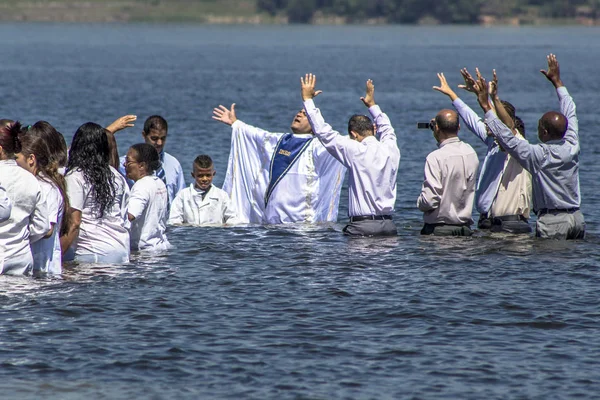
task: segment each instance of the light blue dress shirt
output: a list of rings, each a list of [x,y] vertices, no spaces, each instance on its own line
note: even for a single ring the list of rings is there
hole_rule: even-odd
[[[557,89],[561,112],[568,120],[567,130],[563,138],[559,140],[552,140],[545,143],[531,144],[515,137],[507,126],[501,122],[493,111],[486,113],[485,122],[501,144],[532,176],[533,198],[534,210],[538,212],[543,209],[571,209],[580,207],[579,160],[580,150],[578,132],[578,123],[575,104],[564,86]]]
[[[469,129],[487,145],[487,152],[482,164],[477,185],[476,194],[476,208],[479,213],[484,214],[489,212],[498,192],[499,187],[502,179],[507,153],[500,150],[500,147],[493,136],[488,136],[485,124],[479,116],[465,103],[459,97],[452,103]]]

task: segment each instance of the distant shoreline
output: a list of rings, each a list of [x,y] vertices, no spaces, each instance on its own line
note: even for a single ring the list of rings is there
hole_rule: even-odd
[[[131,0],[91,0],[87,1],[61,0],[51,2],[7,0],[0,4],[0,22],[49,22],[72,23],[177,23],[239,25],[289,25],[287,17],[278,15],[274,16],[258,12],[254,0],[223,0],[216,2],[194,2],[175,0],[168,2],[157,0],[142,2]],[[499,18],[489,15],[480,15],[478,24],[456,24],[462,26],[600,26],[600,20],[589,18],[550,19],[517,17]],[[399,25],[383,18],[348,21],[345,17],[326,15],[317,12],[311,21],[312,25],[363,25],[367,26],[380,25]],[[440,25],[435,19],[423,18],[413,26],[433,26]]]

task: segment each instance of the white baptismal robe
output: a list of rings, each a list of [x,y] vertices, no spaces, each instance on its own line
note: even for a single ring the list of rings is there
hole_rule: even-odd
[[[203,192],[195,188],[195,182],[178,193],[171,206],[168,224],[172,225],[183,224],[188,224],[200,226],[211,225],[221,225],[226,224],[231,225],[239,223],[236,212],[233,208],[231,202],[227,193],[213,185],[203,197]]]
[[[11,211],[12,207],[12,205],[8,196],[5,189],[0,185],[0,222],[4,222],[6,220],[10,218]],[[1,180],[0,183],[1,185]]]
[[[269,171],[271,162],[279,140],[284,134],[267,132],[237,120],[232,126],[232,139],[227,171],[223,188],[229,195],[242,223],[258,223],[275,224],[299,222],[308,223],[333,222],[337,220],[340,193],[346,169],[328,153],[318,139],[314,138],[273,189],[265,206],[265,196],[270,180]],[[306,138],[307,134],[294,136]]]
[[[62,265],[61,260],[62,256],[60,242],[60,232],[64,209],[64,202],[59,188],[49,181],[41,177],[37,179],[44,194],[45,192],[49,222],[54,228],[50,237],[41,239],[31,244],[31,249],[34,261],[34,265],[33,269],[34,273],[47,273],[53,275],[60,275],[62,272]]]
[[[0,160],[0,180],[12,204],[11,217],[0,224],[0,273],[4,274],[19,275],[30,273],[33,267],[33,259],[30,244],[41,239],[50,229],[46,200],[38,181],[33,174],[18,166],[15,160]]]

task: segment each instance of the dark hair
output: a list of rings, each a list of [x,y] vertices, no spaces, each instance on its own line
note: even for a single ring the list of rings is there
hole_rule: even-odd
[[[106,209],[111,206],[114,201],[116,194],[116,186],[113,175],[109,163],[109,149],[108,140],[103,127],[92,122],[88,122],[80,126],[77,130],[72,140],[67,167],[67,173],[80,169],[82,172],[87,183],[91,185],[94,203],[97,209],[98,217],[102,218]]]
[[[68,226],[68,213],[65,213],[64,211],[69,209],[69,200],[66,191],[66,182],[64,177],[58,171],[58,165],[56,161],[52,159],[50,150],[43,136],[38,135],[35,126],[19,136],[22,146],[21,153],[26,156],[34,155],[36,158],[38,173],[37,178],[50,183],[57,187],[63,200],[63,205],[62,209],[63,213],[63,217],[60,229],[60,233],[65,233]]]
[[[521,134],[524,138],[526,136],[524,123],[520,117],[516,116],[515,117],[515,129],[517,129]]]
[[[348,126],[348,133],[349,135],[351,130],[357,133],[361,136],[374,135],[373,124],[370,118],[364,115],[355,114],[349,119]]]
[[[59,132],[49,123],[45,121],[39,121],[30,127],[27,133],[33,135],[42,139],[48,147],[50,159],[51,161],[56,163],[58,168],[66,166],[67,162],[67,146],[63,135]]]
[[[17,121],[0,127],[0,144],[5,154],[9,157],[14,157],[14,153],[19,153],[21,150],[21,144],[19,139],[19,135],[22,129],[21,123]]]
[[[455,111],[451,111],[450,116],[444,115],[446,112],[442,113],[438,113],[435,118],[435,122],[440,131],[447,133],[457,133],[459,129],[459,120],[458,115]]]
[[[200,168],[206,169],[209,168],[213,167],[213,160],[207,155],[200,155],[195,158],[194,163],[194,164]]]
[[[543,127],[547,130],[551,138],[555,139],[559,139],[563,138],[567,130],[568,126],[568,121],[564,115],[559,112],[551,111],[544,114],[541,119],[541,123]]]
[[[158,115],[152,115],[146,119],[144,125],[143,132],[147,135],[153,130],[168,132],[168,125],[166,120],[162,117]]]
[[[514,122],[515,119],[515,108],[510,102],[503,100],[500,101],[504,107],[506,111],[510,117]]]
[[[132,145],[132,146],[129,148],[137,152],[137,162],[144,162],[147,166],[148,173],[152,173],[160,168],[161,164],[158,152],[152,145],[145,143],[140,143]]]

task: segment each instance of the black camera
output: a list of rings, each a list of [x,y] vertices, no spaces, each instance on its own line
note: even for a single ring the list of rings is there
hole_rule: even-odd
[[[434,130],[435,123],[425,122],[418,122],[417,124],[417,128],[420,129],[429,129]]]

